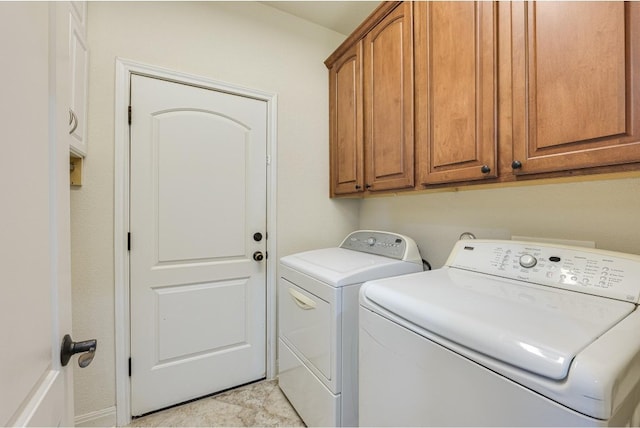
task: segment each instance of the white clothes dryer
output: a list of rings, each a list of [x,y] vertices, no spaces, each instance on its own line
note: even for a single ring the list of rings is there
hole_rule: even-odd
[[[360,288],[360,423],[364,426],[640,426],[640,256],[593,249],[511,241],[467,240],[457,242],[444,268],[432,271],[368,282]]]
[[[423,264],[416,243],[407,236],[387,232],[362,230],[351,233],[338,247],[308,251],[281,258],[278,288],[279,354],[279,385],[307,426],[358,426],[358,392],[357,369],[358,357],[358,294],[361,284],[368,280],[423,271]]]

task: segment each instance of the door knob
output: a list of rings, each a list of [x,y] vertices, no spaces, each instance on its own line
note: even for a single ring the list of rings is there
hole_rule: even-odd
[[[264,258],[263,252],[257,251],[253,253],[253,259],[256,261],[262,261]]]
[[[82,353],[78,359],[78,363],[81,368],[87,367],[93,360],[97,346],[97,340],[93,339],[79,342],[74,342],[68,334],[64,336],[60,354],[60,358],[62,366],[66,366],[73,355],[78,353]]]

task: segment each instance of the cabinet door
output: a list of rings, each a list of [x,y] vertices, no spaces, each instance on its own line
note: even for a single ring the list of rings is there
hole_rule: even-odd
[[[69,2],[72,15],[72,18],[75,18],[83,33],[86,37],[86,28],[87,6],[87,1],[82,1],[73,0]]]
[[[414,181],[413,103],[413,49],[412,26],[412,2],[406,2],[401,4],[391,12],[368,33],[364,40],[365,162],[366,186],[369,191],[387,190],[413,187]]]
[[[362,109],[362,90],[361,43],[357,43],[342,56],[329,70],[330,82],[330,154],[331,196],[337,195],[361,192],[363,191],[363,132]]]
[[[416,35],[415,59],[416,77],[416,150],[418,161],[418,184],[430,184],[482,179],[497,176],[496,157],[497,136],[496,131],[497,108],[496,97],[496,68],[497,36],[496,2],[416,2],[414,23]]]
[[[513,143],[514,165],[517,174],[567,170],[640,161],[640,4],[632,2],[512,2],[513,106]]]
[[[82,157],[86,155],[87,151],[87,125],[86,121],[88,82],[88,47],[81,27],[71,13],[69,34],[70,42],[71,82],[71,97],[69,129],[70,137],[70,148],[72,153]]]

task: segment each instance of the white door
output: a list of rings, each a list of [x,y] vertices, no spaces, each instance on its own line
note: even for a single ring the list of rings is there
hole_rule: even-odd
[[[266,268],[258,253],[264,253],[266,246],[266,155],[267,107],[264,101],[133,74],[131,84],[130,260],[131,350],[131,410],[135,416],[265,377],[266,362]]]
[[[0,6],[0,36],[3,60],[0,69],[0,139],[2,147],[0,158],[0,194],[2,201],[0,212],[0,339],[3,351],[0,360],[0,426],[73,426],[72,370],[61,366],[59,352],[63,334],[71,332],[69,205],[69,151],[64,84],[66,65],[64,58],[68,48],[63,20],[56,22],[59,4],[42,2],[2,2]],[[62,37],[56,37],[59,29]]]

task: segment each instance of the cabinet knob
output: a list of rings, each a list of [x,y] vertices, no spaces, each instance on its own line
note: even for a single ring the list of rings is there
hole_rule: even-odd
[[[373,186],[370,184],[366,184],[365,187],[367,189],[369,189]]]
[[[362,187],[360,185],[356,184],[355,187],[356,190],[360,190]]]
[[[491,168],[487,165],[483,165],[481,168],[481,171],[483,174],[487,174],[491,172]]]
[[[517,169],[521,169],[522,167],[522,163],[520,161],[516,160],[514,160],[511,165],[513,170]]]

